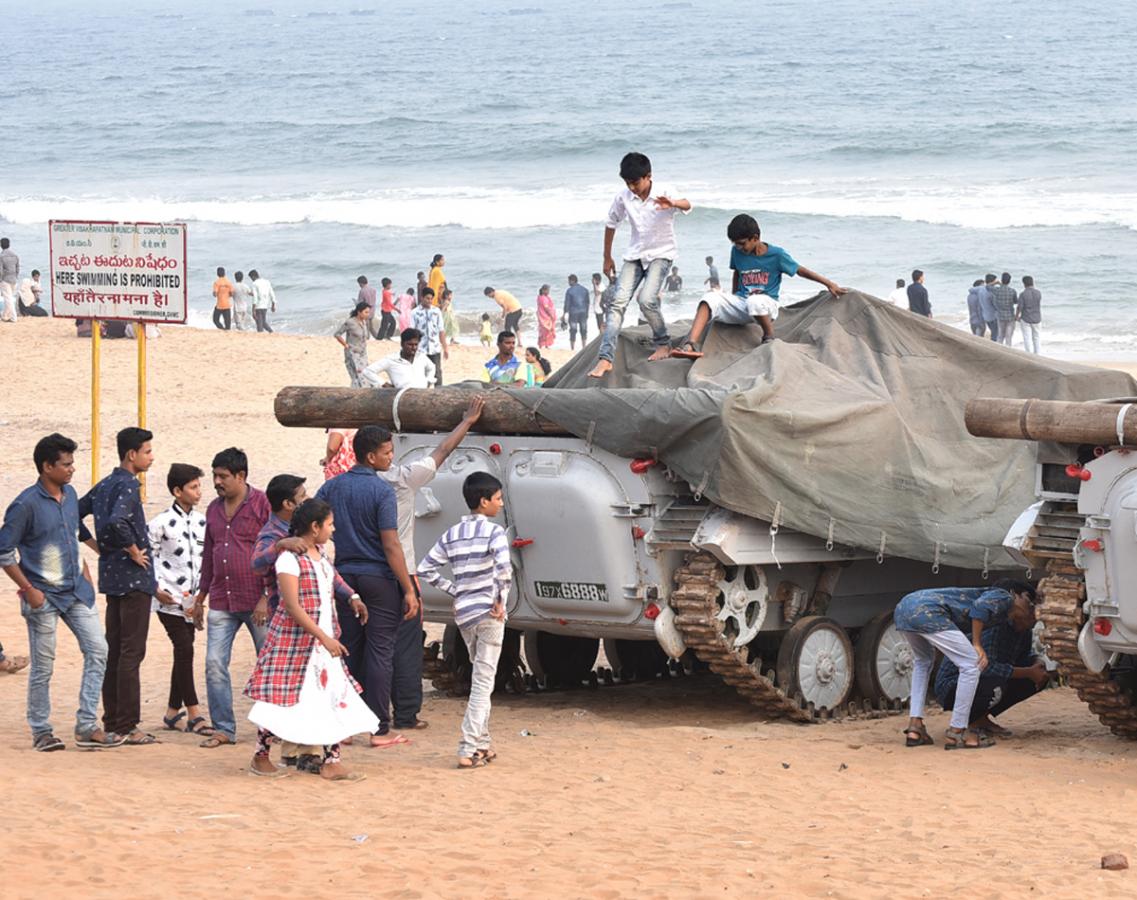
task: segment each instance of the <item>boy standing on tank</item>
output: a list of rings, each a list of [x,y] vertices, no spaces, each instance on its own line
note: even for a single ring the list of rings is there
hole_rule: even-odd
[[[493,761],[497,755],[491,748],[489,725],[491,698],[504,637],[507,601],[512,581],[512,565],[509,542],[503,527],[491,521],[503,508],[502,483],[486,472],[475,472],[466,478],[462,490],[470,514],[443,534],[418,567],[417,574],[430,584],[452,596],[455,622],[467,646],[472,666],[470,695],[462,724],[457,766],[462,769],[477,768]],[[449,563],[454,580],[444,578],[438,570]]]
[[[660,308],[660,291],[678,253],[674,227],[675,211],[689,213],[692,207],[688,200],[677,197],[673,188],[653,181],[651,163],[647,156],[633,151],[621,160],[620,175],[627,187],[618,193],[609,210],[604,236],[603,272],[611,277],[616,277],[616,268],[612,256],[612,245],[616,229],[625,218],[631,223],[631,238],[618,279],[618,291],[608,310],[598,360],[589,377],[601,378],[612,370],[616,344],[627,305],[635,295],[644,318],[651,327],[655,349],[649,359],[653,361],[667,358],[670,351],[670,340]]]

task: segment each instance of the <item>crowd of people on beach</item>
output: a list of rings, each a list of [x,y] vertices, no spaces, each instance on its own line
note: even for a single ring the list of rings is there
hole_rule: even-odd
[[[124,428],[115,437],[120,464],[81,498],[71,486],[77,442],[57,433],[41,438],[32,454],[38,478],[8,505],[0,531],[0,566],[17,587],[28,632],[30,659],[0,655],[0,672],[29,668],[27,715],[35,751],[50,752],[67,747],[51,726],[50,690],[60,621],[73,632],[84,660],[73,744],[88,751],[155,744],[159,737],[142,729],[140,671],[154,614],[173,645],[169,693],[163,726],[197,735],[206,750],[230,746],[238,740],[230,670],[233,645],[240,631],[247,631],[259,656],[244,686],[257,739],[248,771],[266,778],[307,771],[331,780],[359,780],[343,763],[339,748],[362,734],[375,749],[410,743],[407,734],[422,730],[423,636],[419,577],[454,597],[454,616],[473,662],[474,678],[458,745],[458,767],[477,768],[495,759],[489,731],[490,702],[513,570],[505,530],[493,520],[502,509],[501,484],[489,473],[472,473],[462,488],[470,513],[446,532],[416,567],[414,543],[414,494],[428,483],[480,417],[484,401],[474,398],[460,424],[420,461],[394,465],[392,434],[378,425],[330,433],[324,464],[325,483],[310,497],[302,477],[282,472],[270,478],[263,492],[249,483],[248,457],[236,446],[223,449],[211,460],[210,475],[217,497],[200,513],[205,472],[193,463],[172,463],[165,479],[172,503],[147,522],[138,479],[155,464],[154,433],[139,427]],[[207,722],[194,682],[194,635],[206,626]],[[98,591],[105,595],[105,629],[96,610],[96,585],[79,549],[83,543],[98,554]],[[273,744],[280,742],[282,765],[270,759]],[[334,567],[324,550],[330,542],[335,548]]]

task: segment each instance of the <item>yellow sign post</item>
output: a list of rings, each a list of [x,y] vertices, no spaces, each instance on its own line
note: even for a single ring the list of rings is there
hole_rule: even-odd
[[[92,488],[99,480],[100,403],[100,370],[101,340],[100,325],[98,320],[91,320],[91,471],[91,484]]]
[[[147,336],[146,332],[147,326],[145,322],[137,322],[135,326],[137,341],[137,420],[138,427],[145,429],[147,416]],[[146,473],[140,471],[139,475],[141,500],[145,503],[146,497]]]

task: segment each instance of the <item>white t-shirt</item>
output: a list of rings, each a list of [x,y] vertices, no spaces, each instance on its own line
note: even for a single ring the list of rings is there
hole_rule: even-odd
[[[677,258],[678,250],[674,227],[675,208],[660,208],[654,199],[661,196],[678,200],[679,195],[672,186],[653,181],[652,188],[647,200],[643,200],[626,188],[618,193],[609,210],[606,227],[614,230],[626,217],[631,225],[631,241],[622,259],[627,260],[639,260],[646,264],[657,259],[673,260]]]
[[[421,459],[405,465],[394,465],[385,472],[376,473],[394,486],[396,492],[398,537],[404,553],[408,572],[415,573],[414,541],[415,497],[418,490],[433,480],[437,473],[435,460],[428,454]]]
[[[371,386],[378,387],[382,385],[380,375],[385,372],[391,384],[396,390],[405,387],[426,389],[435,382],[436,366],[424,352],[418,351],[413,361],[408,361],[399,353],[393,354],[366,367],[360,377]]]
[[[888,303],[906,308],[908,301],[906,287],[897,287],[885,298]]]
[[[328,602],[333,598],[334,582],[332,565],[327,558],[323,558],[318,561],[311,560],[314,564],[322,604]],[[275,566],[276,574],[288,574],[298,578],[301,574],[300,564],[297,555],[289,551],[282,551],[278,556]]]
[[[27,306],[33,305],[39,297],[42,291],[41,285],[30,277],[26,277],[20,281],[18,290],[21,301]]]

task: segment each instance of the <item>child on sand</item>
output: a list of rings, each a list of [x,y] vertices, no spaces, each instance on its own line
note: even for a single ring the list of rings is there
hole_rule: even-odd
[[[459,331],[459,326],[458,321],[453,309],[453,292],[448,289],[443,289],[439,306],[442,312],[443,324],[443,329],[446,334],[448,343],[457,345],[457,338]]]
[[[616,228],[627,217],[631,227],[631,238],[618,279],[618,290],[608,311],[597,363],[589,375],[598,379],[612,370],[615,348],[626,308],[633,297],[637,297],[643,317],[651,327],[655,350],[649,358],[654,361],[667,358],[670,352],[670,339],[660,309],[660,291],[678,251],[674,227],[675,211],[690,212],[691,202],[677,197],[674,189],[653,182],[651,163],[646,155],[632,152],[621,160],[620,175],[627,187],[618,193],[610,208],[604,234],[603,272],[613,278],[617,273],[611,253]]]
[[[481,318],[480,337],[480,341],[485,348],[490,348],[493,343],[492,320],[489,313],[483,313]]]
[[[453,597],[454,618],[467,647],[472,665],[471,686],[458,749],[458,768],[475,769],[493,761],[497,755],[491,748],[489,729],[492,694],[505,631],[506,605],[511,586],[512,568],[509,543],[504,527],[489,521],[502,511],[502,483],[487,472],[474,472],[466,478],[462,490],[470,514],[446,531],[418,566],[417,574],[432,585]],[[438,570],[447,564],[451,565],[453,581],[444,578]]]
[[[258,726],[258,755],[267,757],[272,734],[298,746],[297,771],[307,771],[332,781],[360,781],[365,775],[347,772],[340,759],[340,742],[357,733],[375,733],[379,722],[359,695],[360,687],[349,674],[343,658],[346,651],[338,639],[340,632],[333,596],[335,573],[323,550],[335,530],[332,511],[328,503],[314,498],[306,500],[293,512],[290,532],[308,548],[302,554],[282,551],[275,564],[281,601],[271,621],[265,641],[244,693],[255,701],[248,718]],[[254,775],[270,774],[250,767]],[[276,769],[271,775],[287,774],[286,770]]]
[[[762,242],[759,225],[754,218],[745,213],[733,217],[727,229],[728,237],[733,245],[730,264],[733,271],[732,294],[722,293],[716,281],[711,283],[711,289],[700,301],[690,332],[679,347],[671,352],[672,357],[697,358],[701,356],[699,349],[710,319],[726,324],[743,325],[755,320],[763,330],[762,345],[774,340],[773,320],[778,314],[778,299],[782,275],[800,275],[821,284],[835,296],[846,293],[847,289],[800,265],[782,248]]]

